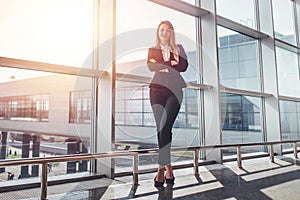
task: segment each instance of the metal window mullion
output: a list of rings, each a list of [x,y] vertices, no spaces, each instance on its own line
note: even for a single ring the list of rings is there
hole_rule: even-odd
[[[97,134],[97,130],[98,112],[98,77],[94,77],[92,80],[92,84],[91,101],[91,110],[90,117],[91,127],[90,152],[92,153],[96,153],[97,145],[97,139],[98,141]],[[96,172],[96,164],[95,160],[93,160],[89,161],[93,164],[90,165],[90,171],[92,172]]]
[[[259,4],[258,0],[253,0],[255,9],[255,19],[253,20],[256,20],[256,30],[260,31],[260,21],[259,8]]]
[[[262,51],[262,43],[261,39],[258,39],[257,44],[258,44],[257,48],[258,52],[258,60],[260,76],[260,88],[262,93],[265,93],[264,82],[263,60]],[[260,97],[261,100],[260,105],[261,105],[260,112],[260,119],[262,130],[263,141],[267,141],[267,132],[266,123],[266,119],[265,98],[267,97]],[[255,0],[256,6],[257,25],[257,30],[261,31],[260,30],[260,25],[259,8],[259,4],[258,0]],[[265,145],[265,151],[268,151],[267,147]]]
[[[299,24],[298,18],[297,5],[296,1],[293,1],[294,8],[294,12],[295,26],[295,28],[296,42],[298,49],[300,45],[300,43],[299,38],[300,40],[299,31],[299,26],[298,22]],[[300,78],[300,53],[298,50],[297,55],[297,62],[299,74],[298,77],[299,75],[299,80]]]
[[[144,109],[145,105],[145,104],[144,100],[145,102],[144,97],[144,87],[141,87],[142,93],[142,101],[141,99],[142,103],[142,126],[146,125],[145,124],[144,120],[145,122],[145,115],[144,117],[145,111],[145,107]]]
[[[203,15],[209,14],[210,12],[204,9],[200,8],[200,6],[196,6],[188,3],[181,0],[147,0],[149,1],[160,5],[176,11],[190,15],[195,17],[199,17]]]
[[[281,40],[277,38],[275,38],[275,45],[278,47],[287,51],[289,51],[293,53],[297,53],[297,55],[300,51],[300,48],[292,44],[288,43],[285,41]]]
[[[293,1],[293,10],[294,24],[294,28],[296,39],[295,37],[296,41],[296,46],[299,47],[299,29],[298,25],[297,10],[296,1]]]
[[[233,30],[233,31],[238,32],[242,34],[256,39],[260,39],[267,38],[268,36],[268,35],[259,31],[238,23],[236,22],[221,16],[218,16],[217,14],[217,23],[218,25],[228,29]]]
[[[243,96],[245,95],[239,95],[240,97],[241,106],[241,110],[238,111],[240,112],[238,112],[241,117],[241,130],[242,136],[241,134],[242,140],[242,145],[244,142],[244,136],[243,132],[244,134],[243,125],[244,120],[243,111]]]
[[[90,115],[91,119],[90,118],[91,126],[90,148],[90,153],[96,153],[97,151],[97,142],[98,138],[97,136],[97,132],[98,110],[98,90],[99,76],[96,76],[92,78],[91,104],[91,111]],[[93,65],[92,66],[94,70],[98,70],[99,66],[99,57],[98,53],[99,37],[99,28],[100,24],[99,21],[100,11],[99,13],[100,8],[100,4],[99,0],[94,0],[93,3],[94,3],[93,14],[93,33],[92,47],[93,45],[92,61]],[[96,160],[95,161],[94,159],[90,161],[90,171],[94,173],[98,172],[97,171]]]
[[[274,20],[274,12],[273,1],[270,1],[271,13],[272,32],[273,34],[272,39],[274,47],[275,65],[276,77],[275,77],[277,85],[276,86],[277,95],[278,95],[276,98],[278,103],[277,102],[278,106],[279,120],[280,141],[282,141],[282,133],[281,120],[280,109],[280,105],[279,98],[277,98],[278,97],[280,96],[279,89],[279,85],[278,70],[277,55],[276,46],[277,48],[276,41],[275,33]],[[280,147],[280,152],[282,152],[282,144]]]
[[[127,122],[127,112],[128,114],[127,109],[127,101],[128,103],[127,96],[127,88],[125,88],[124,91],[124,123],[126,126]]]
[[[300,102],[300,98],[298,97],[292,97],[279,95],[279,100],[284,100],[291,101]]]
[[[198,69],[200,73],[198,73],[199,75],[197,78],[199,83],[203,85],[203,70],[202,47],[202,35],[201,37],[202,29],[201,18],[199,17],[195,17],[196,29],[196,42],[197,46],[196,47],[197,55],[196,59],[197,69]],[[197,91],[196,90],[199,101],[197,102],[200,102],[198,108],[198,113],[199,141],[199,145],[204,145],[205,143],[205,128],[204,109],[204,100],[203,102],[204,96],[204,90],[200,89],[201,90]],[[205,160],[205,150],[201,150],[200,153],[200,158],[204,158]],[[201,1],[199,0],[195,0],[196,6],[201,6]]]

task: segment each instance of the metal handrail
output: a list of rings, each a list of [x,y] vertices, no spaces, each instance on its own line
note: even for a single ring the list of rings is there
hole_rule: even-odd
[[[196,149],[203,150],[217,148],[223,149],[228,148],[234,148],[239,146],[243,147],[256,146],[264,146],[282,144],[287,144],[296,143],[300,142],[300,140],[291,140],[287,141],[281,141],[267,142],[251,143],[247,143],[241,144],[243,143],[237,144],[218,144],[212,145],[198,146],[180,147],[174,147],[173,146],[172,151],[177,151],[192,150]],[[158,148],[150,148],[148,149],[129,150],[127,150],[125,151],[134,152],[144,153],[158,151]]]
[[[37,164],[42,164],[46,162],[48,163],[59,162],[66,162],[82,160],[89,160],[99,158],[113,157],[128,156],[133,156],[139,153],[135,152],[119,151],[113,151],[115,152],[98,153],[92,154],[88,153],[80,154],[71,154],[62,156],[58,156],[39,158],[32,158],[14,159],[0,160],[0,167],[18,165]]]
[[[143,149],[133,150],[117,151],[101,153],[89,154],[91,153],[79,154],[72,154],[63,156],[59,156],[42,158],[30,158],[18,159],[0,160],[0,167],[10,166],[17,165],[38,164],[42,164],[41,183],[41,192],[40,197],[42,200],[47,199],[47,167],[48,163],[59,162],[64,162],[84,160],[90,160],[98,158],[116,157],[129,156],[133,156],[133,184],[138,186],[138,155],[141,154],[157,153],[159,148],[152,148],[150,149]],[[194,157],[193,155],[194,163],[194,174],[199,176],[199,150],[214,149],[237,148],[237,164],[239,168],[242,168],[242,162],[241,149],[242,147],[257,146],[270,146],[270,156],[271,162],[274,162],[274,145],[283,144],[294,144],[294,155],[297,160],[298,158],[298,153],[297,144],[300,140],[294,140],[290,141],[285,141],[263,142],[258,143],[236,144],[221,144],[201,146],[179,147],[175,147],[170,150],[175,151],[194,151]]]
[[[43,200],[49,199],[47,197],[47,186],[48,182],[47,177],[47,171],[48,163],[57,162],[65,162],[83,160],[90,160],[98,158],[116,157],[129,156],[133,156],[133,183],[134,185],[138,185],[138,153],[136,152],[115,151],[113,152],[100,153],[90,154],[74,154],[62,156],[49,157],[45,158],[32,158],[16,159],[4,160],[0,161],[0,167],[16,165],[37,164],[41,164],[42,166],[41,181],[41,188],[40,199]]]

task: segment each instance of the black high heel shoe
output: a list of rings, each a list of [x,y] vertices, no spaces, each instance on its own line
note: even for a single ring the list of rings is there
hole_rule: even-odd
[[[155,176],[154,181],[154,186],[157,187],[163,187],[164,183],[164,179],[163,182],[156,181],[156,177],[158,176]]]
[[[173,172],[172,174],[173,178],[170,179],[166,178],[166,177],[165,175],[165,180],[168,185],[174,185],[175,182],[175,178]]]

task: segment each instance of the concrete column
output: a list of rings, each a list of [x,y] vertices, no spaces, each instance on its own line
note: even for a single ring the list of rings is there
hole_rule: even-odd
[[[68,142],[67,145],[67,152],[68,156],[70,154],[76,154],[77,152],[77,142]],[[67,173],[76,173],[76,165],[77,161],[73,161],[71,162],[67,162]]]
[[[7,143],[7,132],[1,132],[1,150],[0,159],[6,159]],[[0,173],[5,172],[5,168],[3,167],[4,168],[0,168]]]
[[[112,151],[114,148],[115,128],[113,116],[114,110],[114,101],[115,73],[115,46],[114,41],[115,29],[114,30],[115,23],[115,8],[116,0],[95,0],[95,23],[95,34],[94,41],[95,49],[94,55],[97,59],[94,64],[100,70],[106,71],[100,77],[98,83],[98,105],[97,109],[98,115],[96,127],[96,137],[93,144],[95,153]],[[95,167],[95,171],[105,175],[110,178],[114,177],[114,158],[104,158],[102,159],[97,159]]]
[[[216,19],[216,4],[215,0],[201,0],[201,8],[208,10],[210,14],[201,17],[202,43],[202,56],[203,76],[204,78],[202,83],[213,86],[213,89],[205,90],[203,98],[204,104],[205,137],[204,140],[205,145],[214,145],[222,143],[222,125],[220,107],[220,93],[219,78],[218,55],[217,28]],[[207,160],[214,160],[220,163],[222,162],[221,149],[207,150],[205,155]]]
[[[22,158],[29,158],[29,153],[31,137],[29,134],[25,134],[24,132],[23,136],[22,147]],[[25,178],[29,177],[28,165],[26,166],[21,166],[21,173],[19,177],[20,178]]]
[[[32,157],[39,157],[40,155],[40,136],[36,135],[35,134],[32,138],[33,142],[32,147]],[[31,175],[34,177],[38,177],[39,175],[39,165],[34,165],[33,164],[32,169]]]

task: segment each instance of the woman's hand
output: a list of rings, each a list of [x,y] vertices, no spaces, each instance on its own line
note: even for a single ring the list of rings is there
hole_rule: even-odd
[[[152,57],[149,61],[152,63],[156,63],[157,61],[153,58]]]
[[[179,64],[178,61],[172,60],[171,61],[171,66],[178,65]]]

